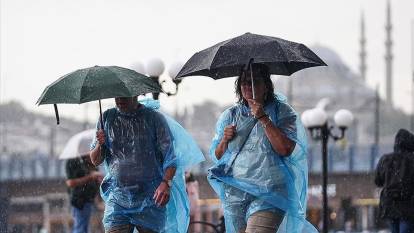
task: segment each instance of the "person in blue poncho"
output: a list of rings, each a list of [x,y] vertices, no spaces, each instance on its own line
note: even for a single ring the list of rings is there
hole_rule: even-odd
[[[238,103],[223,112],[218,121],[210,152],[215,164],[209,171],[209,182],[220,197],[224,210],[226,232],[290,232],[317,232],[315,228],[305,220],[307,183],[306,140],[306,135],[296,113],[286,102],[285,98],[278,94],[274,95],[274,89],[267,66],[259,64],[252,64],[252,77],[249,70],[244,70],[235,82],[236,92]]]
[[[137,101],[137,97],[115,98],[116,107],[105,111],[103,115],[104,130],[97,123],[97,132],[90,155],[93,164],[98,165],[104,162],[107,173],[101,185],[101,195],[105,203],[105,209],[103,221],[106,233],[132,233],[135,227],[140,232],[186,232],[189,220],[189,209],[187,196],[185,192],[184,171],[187,166],[200,162],[203,157],[200,151],[192,139],[178,123],[164,115],[153,107],[147,106]],[[190,153],[192,158],[188,157]]]

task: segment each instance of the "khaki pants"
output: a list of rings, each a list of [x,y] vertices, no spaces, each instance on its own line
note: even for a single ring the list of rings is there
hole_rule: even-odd
[[[245,232],[248,233],[276,233],[284,217],[284,215],[277,213],[269,211],[258,211],[250,216],[247,222],[247,226]]]
[[[127,224],[128,225],[122,225],[113,227],[105,230],[105,233],[133,233],[134,228],[138,228],[136,229],[140,232],[138,233],[154,233],[156,232],[137,226],[135,226]]]

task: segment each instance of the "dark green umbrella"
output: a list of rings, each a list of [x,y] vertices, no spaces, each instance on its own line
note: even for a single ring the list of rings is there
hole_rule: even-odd
[[[130,69],[116,66],[96,66],[83,69],[80,69],[65,75],[46,87],[36,104],[40,105],[47,104],[54,104],[57,121],[59,125],[59,117],[57,109],[57,104],[63,103],[66,104],[79,104],[92,101],[99,100],[101,119],[101,125],[102,123],[102,113],[100,100],[103,99],[119,97],[131,97],[149,93],[162,92],[158,82],[144,75]]]

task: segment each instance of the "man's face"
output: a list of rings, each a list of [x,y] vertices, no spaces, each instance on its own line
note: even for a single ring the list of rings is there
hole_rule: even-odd
[[[115,100],[116,105],[118,109],[122,112],[129,112],[133,110],[137,104],[137,100],[136,97],[116,97]]]

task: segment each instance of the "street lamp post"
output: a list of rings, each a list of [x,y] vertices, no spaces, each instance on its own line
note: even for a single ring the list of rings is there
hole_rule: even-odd
[[[348,110],[342,109],[335,113],[334,118],[335,123],[341,131],[340,135],[334,135],[332,131],[334,128],[333,126],[329,126],[328,121],[328,117],[324,109],[320,108],[316,108],[304,111],[301,117],[303,124],[309,129],[311,136],[314,140],[321,140],[322,144],[322,190],[323,212],[323,233],[328,233],[328,198],[327,194],[328,174],[328,151],[327,153],[328,142],[330,137],[336,140],[342,139],[345,135],[345,131],[353,121],[353,117],[352,113]]]
[[[165,70],[165,66],[161,59],[155,58],[152,59],[148,61],[146,68],[147,73],[151,78],[155,79],[161,86],[160,77],[161,75],[164,71]],[[152,93],[153,97],[153,98],[157,100],[159,97],[159,93]]]
[[[182,68],[184,64],[185,63],[179,62],[181,61],[177,61],[173,63],[169,66],[168,72],[169,76],[172,80],[172,81],[175,85],[175,92],[167,92],[165,93],[169,96],[172,95],[176,95],[178,90],[178,87],[181,82],[181,79],[174,79]]]
[[[411,122],[410,120],[411,127],[411,131],[413,131],[414,129],[414,20],[411,20],[411,76],[412,74],[411,81],[412,85],[411,89],[412,99],[411,108],[412,106],[411,113]]]
[[[160,77],[164,72],[165,68],[165,66],[161,59],[155,58],[150,60],[149,61],[146,66],[146,73],[152,78],[156,80],[160,85],[163,92],[169,96],[178,94],[177,93],[179,84],[180,84],[181,80],[172,80],[175,86],[175,91],[171,92],[165,89],[164,85],[168,82],[165,80],[161,80]],[[169,68],[168,73],[171,79],[175,77],[183,66],[183,63],[179,62],[176,62],[169,66]],[[158,99],[159,97],[159,93],[152,93],[154,99]]]

